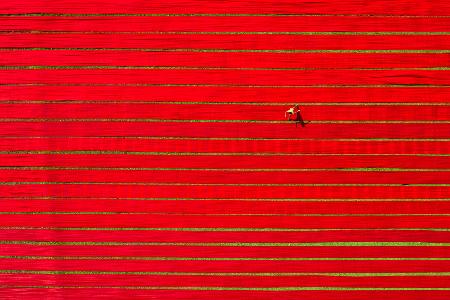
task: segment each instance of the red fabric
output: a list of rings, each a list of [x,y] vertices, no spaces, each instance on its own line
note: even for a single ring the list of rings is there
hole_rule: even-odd
[[[303,299],[307,300],[414,299],[445,300],[450,298],[450,54],[450,2],[431,0],[402,1],[307,1],[127,0],[60,1],[32,0],[0,2],[0,299]],[[285,111],[298,104],[301,111],[297,121],[286,121]]]

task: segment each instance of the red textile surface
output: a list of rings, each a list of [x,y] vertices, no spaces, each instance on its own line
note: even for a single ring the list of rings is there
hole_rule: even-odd
[[[448,300],[450,296],[450,2],[425,0],[407,1],[309,1],[127,0],[60,1],[32,0],[0,2],[0,299],[329,299],[413,299]],[[284,113],[299,103],[301,120],[287,122]]]

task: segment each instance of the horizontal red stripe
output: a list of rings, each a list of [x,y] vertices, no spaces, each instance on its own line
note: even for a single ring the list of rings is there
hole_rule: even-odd
[[[279,257],[362,257],[411,257],[415,258],[422,257],[448,257],[449,247],[361,247],[357,246],[345,247],[195,247],[163,246],[55,246],[11,245],[1,245],[0,250],[1,255],[38,255],[47,256],[51,253],[56,255],[65,256],[110,256],[179,257]]]
[[[178,215],[165,214],[151,215],[131,215],[119,214],[112,217],[109,215],[3,215],[0,221],[0,226],[42,226],[48,224],[58,227],[171,227],[175,228],[196,227],[223,227],[230,228],[250,226],[256,228],[366,228],[444,228],[450,226],[450,217],[446,216],[379,216],[375,217],[355,216],[313,216],[303,217],[281,216],[242,216]]]
[[[254,299],[263,300],[270,300],[277,296],[287,300],[295,300],[300,298],[306,300],[333,300],[337,298],[351,300],[369,299],[371,297],[378,297],[379,299],[394,300],[421,300],[425,298],[429,300],[447,300],[450,296],[450,292],[446,291],[304,291],[272,292],[248,291],[184,291],[164,290],[160,291],[146,290],[137,290],[106,288],[65,289],[53,288],[46,289],[26,288],[5,288],[0,290],[0,295],[4,294],[22,299],[33,299],[52,296],[60,298],[62,294],[65,299],[73,299],[105,296],[109,298],[166,298],[168,297],[185,300],[190,299],[209,299],[213,298],[219,300],[231,299],[242,300]],[[71,279],[72,283],[79,279]],[[35,276],[30,281],[35,282]]]
[[[176,186],[110,185],[56,185],[52,184],[40,185],[26,185],[0,186],[0,194],[7,197],[15,196],[68,197],[92,197],[96,198],[107,197],[150,197],[173,198],[209,198],[213,199],[222,198],[275,198],[279,199],[290,198],[352,198],[379,199],[383,198],[424,199],[448,198],[450,187],[416,186],[352,186],[348,187],[338,186],[303,187],[274,186]]]
[[[450,88],[423,88],[419,87],[381,88],[261,88],[235,87],[150,87],[140,86],[136,87],[124,86],[61,86],[56,88],[52,86],[0,86],[0,100],[14,100],[18,99],[29,100],[124,100],[137,101],[141,100],[160,101],[208,101],[227,102],[231,101],[244,102],[373,102],[446,102],[450,96]]]
[[[211,32],[221,32],[225,31],[238,32],[284,32],[307,31],[313,32],[318,31],[354,31],[358,32],[371,31],[447,31],[450,25],[448,18],[397,18],[349,17],[297,17],[293,16],[277,17],[270,16],[264,17],[174,17],[96,17],[13,17],[3,18],[0,26],[0,30],[30,30],[53,31],[97,31],[158,32],[162,31]]]
[[[365,172],[321,171],[293,172],[277,171],[264,172],[240,171],[160,171],[127,171],[95,170],[0,170],[0,177],[3,182],[40,182],[44,181],[61,182],[94,182],[101,183],[105,182],[112,183],[178,183],[193,184],[197,183],[230,184],[314,184],[447,184],[450,177],[450,172]]]
[[[263,272],[285,273],[290,272],[311,272],[315,273],[336,272],[340,273],[349,272],[381,272],[448,272],[450,268],[450,261],[175,261],[171,260],[163,261],[131,261],[109,260],[52,260],[0,259],[0,263],[9,270],[68,271],[133,272],[226,272],[230,273]],[[276,276],[268,278],[261,276],[243,276],[244,281],[239,284],[233,280],[233,276],[221,277],[220,279],[226,284],[237,284],[237,286],[264,286],[269,285],[294,286],[292,280],[301,280],[301,286],[309,286],[313,281],[309,281],[307,276]],[[430,279],[422,281],[420,286],[437,287],[445,282],[450,285],[450,277],[445,277],[433,283]],[[188,281],[190,276],[148,276],[163,281],[170,280],[174,277],[185,277]],[[389,286],[391,282],[382,277],[371,284]],[[358,285],[368,284],[366,278],[362,278],[360,283],[353,278],[353,284]],[[215,281],[219,279],[213,276],[200,276],[207,281]],[[407,282],[404,277],[394,286],[407,286]],[[336,280],[342,284],[350,278]],[[333,284],[334,281],[329,282],[324,284]],[[104,275],[97,275],[97,277],[104,277]],[[15,278],[18,275],[10,275]],[[262,279],[259,283],[257,278]]]
[[[239,201],[209,200],[193,201],[185,200],[175,201],[159,200],[143,201],[121,200],[105,200],[93,198],[89,199],[37,200],[28,199],[14,200],[3,198],[0,202],[0,211],[6,212],[47,212],[51,211],[70,212],[106,212],[152,212],[185,213],[203,214],[212,213],[220,214],[224,213],[235,214],[318,214],[450,214],[450,202],[432,200],[416,202],[401,201],[359,202],[338,201],[326,202],[306,202],[298,201],[294,202],[248,201]],[[450,233],[435,233],[439,235],[448,236]],[[259,233],[252,233],[252,235],[259,235]],[[320,235],[320,233],[313,233],[313,235]],[[432,235],[434,233],[420,233]],[[13,238],[17,234],[11,234]]]
[[[276,297],[281,297],[287,300],[295,299],[316,300],[333,300],[337,297],[344,299],[351,300],[367,299],[371,297],[377,297],[388,300],[420,300],[426,298],[430,300],[446,300],[450,295],[447,291],[305,291],[271,292],[249,291],[182,291],[164,290],[160,291],[146,290],[134,290],[107,288],[63,289],[53,288],[47,289],[25,288],[6,288],[0,290],[0,295],[3,293],[10,296],[16,296],[22,299],[32,299],[52,296],[57,297],[64,295],[64,299],[78,299],[81,297],[105,296],[111,298],[165,298],[169,297],[186,300],[189,299],[209,299],[213,298],[219,300],[231,299],[243,300],[250,299],[267,300]]]
[[[386,153],[401,154],[441,154],[450,153],[450,142],[434,141],[347,141],[325,140],[301,140],[291,143],[284,140],[229,140],[225,141],[217,140],[167,139],[163,141],[157,139],[123,138],[5,138],[0,138],[0,151],[28,150],[33,151],[74,151],[78,150],[117,151],[192,152],[203,153],[207,152],[230,153],[248,152],[263,153],[315,153],[319,154],[336,153],[347,154],[351,153],[374,154]],[[222,156],[214,160],[209,156],[207,164],[204,157],[196,157],[190,156],[186,161],[187,156],[147,156],[144,160],[123,155],[117,156],[104,155],[95,157],[83,155],[67,155],[61,156],[53,154],[33,156],[23,155],[0,155],[1,160],[3,165],[17,164],[22,163],[37,165],[48,164],[69,165],[78,164],[80,160],[86,165],[100,165],[103,161],[112,166],[149,166],[153,165],[182,167],[183,166],[212,167],[216,166],[239,167],[269,166],[268,161],[275,161],[277,166],[285,168],[294,167],[297,163],[303,167],[315,165],[307,163],[314,160],[322,161],[328,160],[326,167],[334,167],[327,157],[316,158],[310,155],[307,159],[287,161],[286,157],[254,157],[250,160],[239,157]],[[414,168],[440,168],[447,165],[446,161],[450,158],[442,157],[422,157],[418,158],[402,156],[396,156],[395,160],[388,159],[387,166],[398,166]],[[369,166],[384,166],[383,161],[369,156],[362,157],[354,156],[350,159],[334,157],[337,161],[342,160],[342,165]],[[363,161],[370,161],[364,165]],[[169,163],[173,159],[173,164]]]
[[[450,81],[450,72],[434,71],[407,71],[385,70],[370,71],[348,70],[292,71],[207,70],[0,70],[3,84],[31,83],[54,84],[163,84],[188,84],[239,85],[287,86],[320,85],[360,85],[371,84],[378,85],[401,84],[415,84],[448,85]]]
[[[403,156],[399,155],[379,157],[375,155],[361,156],[354,155],[350,156],[328,155],[321,156],[307,155],[295,157],[287,156],[247,156],[237,155],[233,156],[221,155],[210,156],[172,155],[130,155],[120,154],[116,155],[106,154],[97,155],[57,154],[44,155],[34,154],[2,154],[0,158],[3,166],[47,166],[90,167],[169,168],[284,168],[290,169],[295,168],[419,168],[433,168],[437,169],[450,168],[450,157],[446,156]]]
[[[285,120],[285,111],[291,106],[270,106],[238,105],[187,105],[179,104],[175,105],[161,104],[4,104],[0,104],[0,118],[119,118],[182,119],[206,120],[210,119],[231,120]],[[446,106],[382,106],[301,106],[301,117],[307,121],[321,120],[427,120],[450,120],[450,104]]]
[[[330,230],[306,232],[290,232],[286,231],[258,232],[254,231],[232,232],[221,232],[217,231],[207,232],[199,232],[156,230],[157,231],[139,230],[108,230],[104,231],[94,230],[83,231],[79,230],[45,230],[41,229],[35,230],[0,230],[0,238],[5,241],[26,240],[80,242],[185,242],[287,242],[348,242],[352,241],[359,242],[372,242],[376,241],[383,242],[448,242],[450,232],[420,230],[409,230],[405,231],[397,230],[387,230],[383,231],[371,230],[345,231],[347,230]],[[446,261],[437,263],[442,267],[446,266]],[[280,268],[278,272],[287,272],[284,268]],[[41,224],[41,226],[53,226],[50,224]],[[348,263],[340,261],[340,265]],[[371,262],[375,264],[380,262]],[[31,253],[27,255],[35,255]],[[64,254],[56,253],[58,255]]]
[[[0,122],[0,136],[90,136],[138,136],[181,137],[210,137],[281,138],[293,138],[297,137],[308,138],[448,138],[450,130],[450,124],[320,124],[308,123],[305,128],[295,126],[294,122],[287,124],[223,123],[198,123],[160,122],[57,122]]]
[[[96,66],[125,66],[160,66],[225,67],[290,68],[381,68],[402,67],[406,68],[431,67],[447,66],[448,54],[367,54],[359,53],[355,54],[287,53],[217,53],[163,52],[115,51],[77,51],[63,50],[57,51],[45,50],[39,51],[3,50],[0,59],[0,63],[4,65],[16,65],[75,66],[91,65]]]
[[[238,13],[259,14],[263,13],[288,14],[347,14],[377,14],[400,15],[421,15],[425,16],[440,15],[448,15],[450,5],[444,1],[434,1],[428,0],[417,2],[413,4],[407,2],[394,4],[387,0],[379,0],[373,1],[368,4],[355,0],[348,1],[343,5],[331,0],[327,0],[319,2],[297,1],[288,0],[259,2],[238,0],[224,2],[215,0],[205,3],[192,1],[176,0],[169,3],[163,0],[158,0],[150,2],[142,1],[135,1],[131,2],[122,0],[117,1],[97,0],[81,5],[76,0],[67,0],[63,2],[53,3],[45,0],[31,1],[33,2],[12,1],[1,4],[0,9],[6,13],[21,13],[38,12],[61,13],[173,13]]]
[[[177,49],[191,48],[196,49],[240,49],[244,50],[253,49],[299,49],[310,50],[333,49],[381,49],[408,49],[412,50],[421,49],[435,50],[440,49],[449,49],[450,41],[446,35],[423,35],[419,36],[405,35],[379,36],[315,35],[214,35],[150,34],[141,35],[131,34],[110,35],[100,34],[5,34],[0,36],[0,43],[3,47],[32,47],[68,48],[136,48]]]
[[[61,276],[55,275],[51,276],[47,275],[21,275],[9,275],[10,279],[6,279],[5,283],[21,285],[44,285],[50,280],[57,281],[58,285],[69,286],[74,286],[74,282],[82,286],[118,286],[122,285],[129,286],[186,286],[245,287],[278,287],[307,286],[311,287],[318,286],[352,287],[441,287],[449,284],[450,277],[403,277],[394,281],[392,277],[368,278],[345,278],[317,276],[293,277],[263,277],[259,276],[255,277],[231,276],[223,277],[197,276],[146,276],[130,275],[126,276],[114,275],[65,275]]]

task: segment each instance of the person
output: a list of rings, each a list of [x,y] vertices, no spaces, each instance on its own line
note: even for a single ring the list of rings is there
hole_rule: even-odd
[[[294,105],[296,106],[292,107],[285,112],[285,117],[286,117],[288,121],[290,121],[292,116],[295,114],[297,117],[300,113],[299,105]]]

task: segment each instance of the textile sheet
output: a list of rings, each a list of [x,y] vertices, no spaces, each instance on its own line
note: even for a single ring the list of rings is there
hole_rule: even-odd
[[[301,299],[305,300],[358,299],[450,299],[450,2],[435,0],[398,1],[376,0],[369,1],[219,0],[100,0],[82,1],[13,0],[0,2],[0,299]],[[300,110],[289,117],[285,112],[297,104]]]

